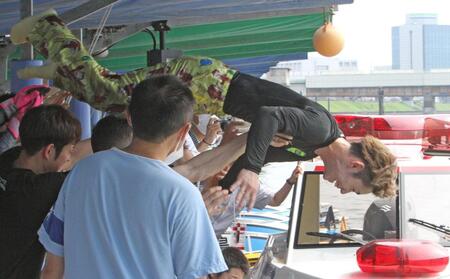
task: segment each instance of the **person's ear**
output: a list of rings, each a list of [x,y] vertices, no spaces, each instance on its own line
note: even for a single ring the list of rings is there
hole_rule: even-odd
[[[365,166],[364,162],[363,162],[359,160],[351,160],[349,166],[355,173],[362,171],[365,167]]]
[[[125,112],[125,117],[126,115],[127,122],[130,127],[132,127],[132,123],[130,114],[128,108]]]
[[[199,118],[197,114],[194,114],[193,117],[193,123],[197,125],[199,124]]]
[[[41,151],[42,157],[47,160],[52,159],[54,159],[55,153],[55,149],[54,144],[49,144],[45,146],[44,146]]]
[[[191,123],[190,122],[186,122],[188,123],[185,123],[183,127],[179,129],[179,135],[178,140],[184,140],[186,137],[191,127]]]

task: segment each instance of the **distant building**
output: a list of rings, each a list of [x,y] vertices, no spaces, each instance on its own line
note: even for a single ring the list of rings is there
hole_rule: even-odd
[[[289,87],[290,85],[290,73],[291,69],[286,67],[280,67],[276,66],[278,67],[270,67],[269,71],[261,77],[264,79]]]
[[[292,79],[303,78],[312,75],[318,75],[327,73],[338,72],[354,72],[358,71],[358,64],[356,60],[349,59],[345,60],[344,59],[334,58],[314,57],[307,60],[288,61],[284,62],[279,62],[276,67],[279,68],[290,68],[289,75]]]
[[[358,72],[358,64],[356,60],[352,59],[326,58],[322,57],[311,57],[306,60],[296,60],[279,62],[275,67],[271,67],[269,71],[260,77],[265,79],[284,85],[301,94],[304,95],[306,91],[305,82],[306,77],[311,76],[315,76],[325,74],[350,73]]]
[[[450,68],[450,25],[437,25],[437,14],[408,14],[406,18],[406,23],[401,26],[392,27],[392,68],[403,70],[426,71],[434,69],[446,69]]]
[[[373,70],[372,68],[371,72],[387,72],[392,71],[392,65],[381,65],[377,66],[373,66]]]

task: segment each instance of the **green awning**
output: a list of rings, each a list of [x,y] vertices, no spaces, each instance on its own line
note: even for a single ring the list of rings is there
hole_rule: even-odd
[[[314,51],[312,44],[312,37],[316,29],[324,23],[324,13],[310,14],[249,20],[243,20],[227,22],[207,24],[175,27],[170,31],[166,33],[166,48],[183,50],[185,55],[198,55],[207,56],[223,60],[285,54]],[[107,57],[98,59],[99,63],[113,71],[127,71],[146,66],[146,52],[153,48],[153,42],[149,34],[145,32],[140,32],[119,42],[110,49]],[[20,58],[20,47],[9,59]],[[158,37],[155,33],[158,46]],[[43,59],[38,56],[36,59]]]
[[[175,27],[166,34],[166,48],[183,50],[185,55],[197,55],[208,56],[223,60],[230,59],[261,56],[314,51],[312,45],[312,37],[316,29],[324,23],[324,13],[310,14],[250,20],[246,20],[189,26]],[[111,70],[130,70],[146,66],[146,51],[153,47],[153,41],[148,33],[141,32],[118,43],[110,49],[108,57],[99,59],[100,63]]]

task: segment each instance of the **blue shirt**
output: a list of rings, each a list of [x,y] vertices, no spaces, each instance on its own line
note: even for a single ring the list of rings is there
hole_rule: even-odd
[[[53,209],[39,230],[39,239],[47,251],[65,258],[65,278],[194,278],[227,270],[200,193],[190,182],[160,161],[127,153],[114,149],[95,154],[79,162],[66,179]]]

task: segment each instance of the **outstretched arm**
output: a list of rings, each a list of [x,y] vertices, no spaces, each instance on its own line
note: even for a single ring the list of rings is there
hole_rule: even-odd
[[[216,117],[211,117],[207,125],[206,135],[204,137],[199,143],[197,146],[197,148],[199,152],[203,152],[209,149],[213,146],[217,139],[217,138],[222,132],[219,119]]]
[[[275,194],[272,199],[272,201],[268,204],[271,206],[278,206],[284,201],[291,190],[293,185],[297,183],[299,175],[303,172],[303,171],[299,163],[293,171],[291,175],[286,181],[282,188],[277,192]]]
[[[251,126],[248,139],[243,168],[239,173],[235,182],[231,185],[230,190],[234,191],[240,188],[236,200],[238,207],[242,208],[245,202],[247,202],[246,206],[250,211],[253,207],[256,199],[256,195],[259,189],[259,182],[258,175],[265,161],[267,151],[272,141],[278,132],[283,132],[288,134],[292,134],[292,129],[286,129],[286,119],[291,119],[289,114],[291,113],[290,108],[280,107],[261,107],[258,112]]]
[[[227,144],[224,145],[209,151],[204,152],[200,154],[184,164],[174,167],[173,169],[190,180],[191,181],[201,181],[213,175],[237,159],[244,151],[247,138],[247,134],[243,134]]]

